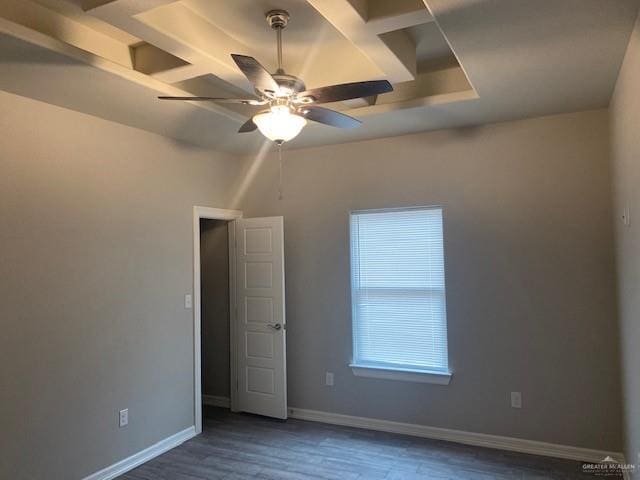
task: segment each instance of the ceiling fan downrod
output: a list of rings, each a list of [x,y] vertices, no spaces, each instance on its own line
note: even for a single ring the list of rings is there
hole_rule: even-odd
[[[282,67],[282,31],[288,24],[290,17],[288,12],[284,10],[272,10],[266,13],[266,19],[271,28],[275,30],[277,35],[277,63],[278,67],[276,73],[281,74],[285,73]]]
[[[275,96],[286,103],[294,96],[307,89],[304,82],[298,77],[286,73],[283,67],[282,36],[282,32],[288,24],[290,19],[290,15],[287,11],[280,9],[268,11],[265,15],[267,22],[272,29],[276,31],[277,37],[277,69],[272,75],[278,84],[279,89]],[[305,103],[304,100],[299,103]]]

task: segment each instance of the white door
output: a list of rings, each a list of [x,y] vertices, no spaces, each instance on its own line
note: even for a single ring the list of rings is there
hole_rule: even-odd
[[[283,419],[287,418],[286,384],[286,333],[284,291],[283,217],[244,218],[236,221],[237,257],[237,288],[236,293],[237,309],[236,322],[238,390],[237,408],[241,411]]]

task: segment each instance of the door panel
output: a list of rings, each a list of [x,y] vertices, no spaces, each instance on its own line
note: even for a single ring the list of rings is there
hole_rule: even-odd
[[[237,256],[237,303],[238,407],[241,411],[285,419],[287,415],[286,384],[286,329],[284,295],[284,272],[283,217],[268,217],[236,220]]]

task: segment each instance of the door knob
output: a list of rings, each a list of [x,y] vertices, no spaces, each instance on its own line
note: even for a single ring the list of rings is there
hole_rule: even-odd
[[[282,325],[279,323],[275,323],[277,324],[267,324],[268,327],[275,330],[280,330],[282,329]]]

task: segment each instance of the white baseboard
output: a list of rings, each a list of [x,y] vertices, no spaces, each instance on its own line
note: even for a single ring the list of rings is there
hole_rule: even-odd
[[[86,477],[82,480],[110,480],[129,471],[142,464],[183,443],[196,435],[195,426],[192,426],[184,430],[164,439],[157,443],[127,458],[101,470]]]
[[[470,432],[362,417],[352,416],[290,407],[288,410],[290,418],[392,433],[402,434],[431,439],[449,441],[462,444],[517,452],[587,462],[598,463],[608,455],[621,463],[625,463],[624,454],[617,452],[610,452],[523,439]],[[83,480],[111,480],[154,458],[196,436],[195,426],[192,426],[161,441],[121,461],[84,478]],[[230,398],[202,394],[203,404],[225,408],[230,408]],[[625,480],[630,480],[630,475],[626,471],[624,475]]]
[[[202,394],[202,403],[205,405],[224,408],[230,408],[230,398],[226,397],[210,395]]]
[[[523,439],[462,431],[442,428],[396,422],[364,417],[360,417],[289,407],[289,417],[305,420],[393,433],[402,434],[469,445],[565,459],[596,463],[602,461],[606,456],[610,456],[620,463],[624,463],[624,456],[617,452],[610,452]]]

